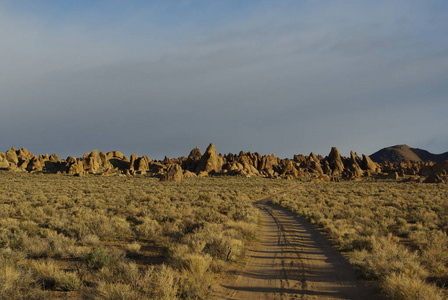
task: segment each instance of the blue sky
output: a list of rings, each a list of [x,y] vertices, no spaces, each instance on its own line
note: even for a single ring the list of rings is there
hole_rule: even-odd
[[[212,141],[220,152],[258,151],[263,154],[275,153],[281,157],[290,157],[294,154],[314,152],[326,155],[335,145],[347,156],[350,150],[370,154],[385,146],[405,144],[438,153],[448,151],[448,84],[448,3],[444,1],[145,1],[120,0],[100,1],[6,1],[0,1],[0,116],[3,125],[0,129],[1,151],[6,151],[10,146],[25,147],[36,153],[55,153],[63,157],[69,155],[79,156],[94,149],[105,151],[119,150],[127,154],[135,153],[157,159],[187,155],[196,145],[203,149]]]

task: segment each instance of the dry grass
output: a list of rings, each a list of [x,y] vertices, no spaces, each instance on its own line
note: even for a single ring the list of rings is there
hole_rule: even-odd
[[[357,266],[360,275],[365,278],[377,281],[380,288],[393,299],[440,299],[447,296],[448,276],[448,187],[444,185],[418,184],[408,184],[384,181],[378,182],[303,183],[296,189],[288,193],[275,197],[273,204],[288,208],[324,229],[337,247],[346,253],[353,264]]]
[[[70,297],[74,299],[207,299],[212,280],[243,256],[245,242],[253,238],[257,228],[258,213],[250,201],[286,188],[299,182],[258,178],[215,177],[195,178],[178,183],[162,182],[150,177],[94,176],[82,177],[0,172],[0,299],[41,299]],[[420,185],[389,182],[358,182],[333,183],[300,183],[297,189],[274,198],[274,203],[290,209],[326,230],[329,236],[357,267],[360,275],[377,282],[379,287],[393,299],[436,299],[445,297],[448,277],[448,187],[444,185]]]
[[[190,179],[179,183],[159,182],[157,178],[146,177],[98,176],[78,177],[49,174],[36,174],[0,172],[0,284],[0,299],[41,299],[71,297],[77,299],[172,299],[176,298],[197,299],[207,298],[211,280],[244,254],[244,243],[255,236],[258,214],[249,200],[286,188],[291,182],[258,178],[215,177]]]

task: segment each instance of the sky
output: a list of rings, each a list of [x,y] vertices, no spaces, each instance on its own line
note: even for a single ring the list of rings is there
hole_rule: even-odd
[[[448,152],[448,2],[444,0],[314,1],[284,0],[272,1],[252,0],[200,1],[86,0],[68,1],[46,0],[0,0],[0,151],[24,147],[36,154],[54,153],[63,158],[69,155],[78,157],[95,149],[106,152],[118,150],[126,154],[148,155],[152,159],[186,156],[196,145],[203,151],[213,142],[220,153],[237,153],[241,150],[292,158],[294,154],[328,154],[334,145],[347,157],[351,150],[369,155],[384,147],[403,144],[437,153]]]

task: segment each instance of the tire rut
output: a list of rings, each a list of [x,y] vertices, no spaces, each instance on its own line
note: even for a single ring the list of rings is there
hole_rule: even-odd
[[[261,223],[257,237],[257,242],[250,245],[247,251],[247,263],[243,269],[236,270],[236,274],[221,283],[221,288],[213,294],[213,299],[364,299],[384,299],[373,288],[356,279],[354,271],[345,258],[331,246],[330,242],[317,230],[312,226],[285,209],[268,205],[271,196],[255,201],[253,205],[260,210]]]

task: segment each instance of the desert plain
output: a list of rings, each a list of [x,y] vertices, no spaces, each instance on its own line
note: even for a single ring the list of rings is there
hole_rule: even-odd
[[[204,154],[197,147],[186,157],[156,161],[134,155],[129,158],[116,151],[108,153],[93,151],[79,158],[60,159],[55,155],[35,155],[25,149],[12,149],[0,154],[0,190],[0,298],[5,299],[332,299],[441,299],[447,298],[448,266],[448,186],[446,182],[446,161],[435,162],[402,160],[398,162],[374,162],[369,156],[352,153],[350,157],[342,157],[336,147],[332,148],[328,156],[297,155],[291,160],[256,153],[218,154],[212,143]]]

